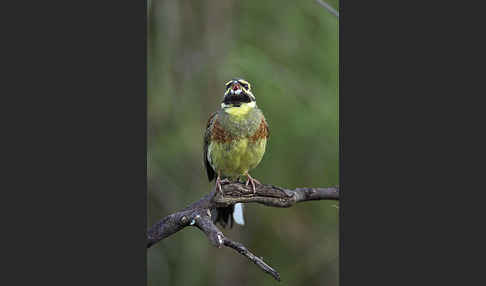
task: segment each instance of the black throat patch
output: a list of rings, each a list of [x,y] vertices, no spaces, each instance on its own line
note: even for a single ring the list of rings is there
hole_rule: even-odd
[[[227,105],[230,104],[231,104],[236,107],[238,107],[243,103],[248,103],[252,101],[249,95],[248,95],[243,92],[238,95],[234,95],[229,94],[224,97],[223,103]]]

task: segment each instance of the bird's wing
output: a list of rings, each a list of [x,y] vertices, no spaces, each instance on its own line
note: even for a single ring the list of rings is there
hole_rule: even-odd
[[[215,177],[215,172],[207,158],[209,143],[210,145],[211,131],[211,130],[213,122],[216,118],[217,112],[213,112],[210,116],[208,120],[204,136],[204,143],[203,147],[204,151],[204,157],[203,159],[209,181],[212,181]]]
[[[270,135],[270,131],[269,126],[265,118],[263,118],[263,122],[265,127],[265,133],[266,139],[268,139]]]

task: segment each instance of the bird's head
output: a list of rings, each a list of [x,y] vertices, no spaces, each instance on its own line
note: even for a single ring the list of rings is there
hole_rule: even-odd
[[[242,105],[240,104],[255,102],[256,100],[254,96],[251,91],[251,86],[249,82],[243,79],[236,78],[229,81],[225,84],[225,92],[222,104],[223,107],[238,107]]]

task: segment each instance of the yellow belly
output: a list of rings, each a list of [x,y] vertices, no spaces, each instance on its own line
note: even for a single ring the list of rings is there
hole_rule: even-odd
[[[263,157],[266,146],[266,139],[262,139],[255,142],[250,141],[246,137],[226,143],[221,143],[211,142],[208,148],[208,157],[210,157],[210,163],[215,171],[226,177],[236,177],[244,174],[258,165]]]

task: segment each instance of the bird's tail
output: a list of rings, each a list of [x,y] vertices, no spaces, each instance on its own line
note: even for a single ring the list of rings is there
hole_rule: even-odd
[[[215,211],[215,212],[211,214],[214,216],[215,222],[219,223],[224,227],[229,226],[231,229],[233,225],[233,221],[240,225],[244,225],[243,206],[243,204],[239,203],[236,204],[228,207],[224,207],[218,208]]]
[[[242,203],[238,203],[234,205],[233,218],[236,223],[240,225],[244,225],[245,223],[243,213],[243,205]]]

